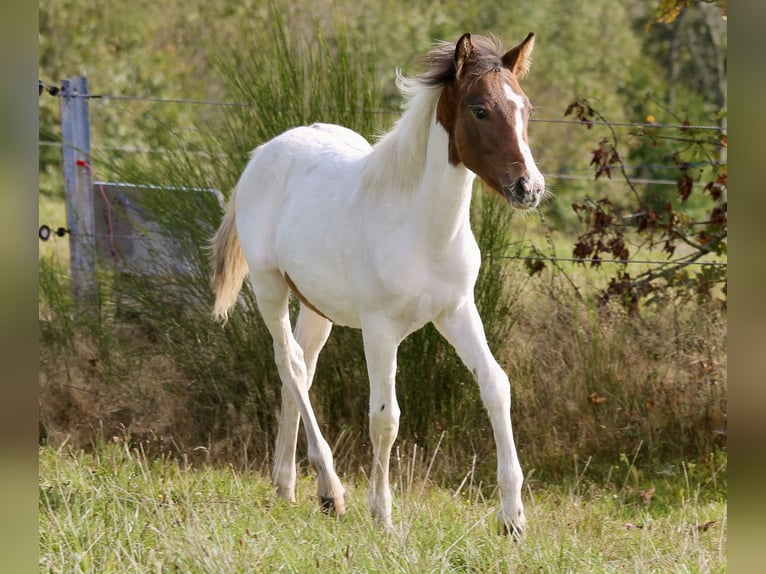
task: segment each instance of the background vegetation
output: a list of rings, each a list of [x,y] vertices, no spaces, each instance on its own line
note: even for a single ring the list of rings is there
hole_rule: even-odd
[[[605,298],[615,279],[626,285],[655,267],[640,264],[585,266],[547,258],[569,257],[582,238],[594,238],[595,253],[622,259],[611,240],[622,236],[632,259],[666,259],[663,241],[676,240],[676,256],[709,246],[699,229],[721,238],[702,260],[725,261],[725,221],[711,229],[709,213],[725,207],[725,140],[706,131],[590,125],[595,120],[704,125],[726,122],[725,26],[719,5],[696,3],[671,22],[646,26],[655,15],[653,2],[600,0],[529,3],[321,1],[192,0],[184,3],[41,0],[40,23],[40,222],[56,227],[64,222],[57,99],[50,96],[60,79],[85,73],[92,93],[105,97],[90,100],[94,172],[98,179],[181,186],[213,187],[228,194],[254,145],[294,125],[318,120],[342,123],[372,138],[395,120],[400,100],[392,84],[395,66],[415,74],[412,61],[436,39],[452,39],[464,31],[495,32],[510,46],[532,29],[538,34],[534,65],[524,87],[537,109],[530,142],[557,198],[535,217],[519,218],[478,189],[472,215],[485,260],[476,294],[493,348],[511,377],[515,431],[528,485],[589,481],[641,501],[666,479],[680,481],[691,464],[717,478],[699,480],[698,496],[719,500],[725,491],[726,357],[725,273],[705,278],[705,267],[654,277],[652,293],[625,289]],[[42,443],[101,451],[103,440],[115,435],[148,455],[233,465],[238,471],[267,468],[275,432],[279,385],[266,332],[255,313],[238,312],[224,330],[210,322],[205,239],[222,215],[214,201],[202,207],[187,194],[165,194],[147,206],[192,262],[189,274],[181,277],[131,276],[102,269],[98,313],[82,316],[69,297],[66,238],[40,244],[40,414]],[[454,491],[469,474],[478,491],[490,495],[494,481],[494,447],[475,383],[432,328],[409,337],[400,350],[398,391],[403,412],[399,444],[403,453],[437,452],[429,477]],[[312,398],[342,473],[355,476],[368,468],[366,375],[358,332],[336,328],[321,358]],[[640,233],[629,217],[652,209],[661,223]],[[580,125],[556,123],[575,100],[583,105]],[[611,225],[595,229],[596,212],[572,211],[572,203],[602,209]],[[595,150],[606,150],[594,169],[611,169],[623,177],[593,179]],[[237,103],[223,106],[155,101],[151,98]],[[722,179],[723,193],[716,197],[705,184]],[[691,196],[679,197],[685,178],[691,178]],[[58,508],[60,492],[43,504]],[[668,231],[677,216],[679,234]]]

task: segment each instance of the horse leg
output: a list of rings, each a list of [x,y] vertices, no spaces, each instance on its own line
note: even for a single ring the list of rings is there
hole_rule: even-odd
[[[501,508],[498,517],[504,532],[510,532],[516,537],[523,537],[526,521],[521,496],[523,477],[515,446],[512,430],[510,414],[510,384],[507,376],[490,352],[481,320],[473,300],[468,300],[452,311],[442,314],[434,323],[443,336],[454,346],[461,359],[478,380],[482,399],[490,418],[497,450],[497,478],[501,501]]]
[[[295,502],[296,465],[295,454],[300,419],[298,408],[288,387],[282,385],[282,409],[275,449],[275,456],[272,477],[279,496]],[[306,368],[306,376],[307,390],[312,386],[318,355],[328,338],[332,325],[330,321],[317,314],[304,305],[301,305],[294,332],[294,337],[302,349]]]
[[[308,389],[308,371],[303,351],[291,330],[288,306],[288,287],[284,279],[277,269],[255,269],[251,266],[251,280],[260,312],[273,340],[275,360],[283,387],[291,397],[303,422],[307,438],[309,460],[317,472],[318,490],[321,506],[326,509],[334,508],[338,514],[345,514],[344,490],[335,472],[331,449],[322,435],[309,400]]]
[[[396,354],[400,338],[387,335],[391,332],[380,325],[371,326],[367,324],[363,325],[364,347],[370,385],[369,419],[371,444],[373,448],[373,458],[368,505],[372,516],[381,521],[387,530],[393,529],[392,516],[392,496],[389,481],[389,466],[391,449],[398,432],[400,413],[395,390]]]

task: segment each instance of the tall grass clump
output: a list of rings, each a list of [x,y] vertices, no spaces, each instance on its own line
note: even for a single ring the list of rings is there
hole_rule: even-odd
[[[350,128],[369,138],[381,130],[378,113],[380,100],[375,79],[375,58],[371,48],[345,26],[340,16],[336,17],[334,28],[327,30],[312,16],[310,10],[285,12],[284,8],[270,2],[266,13],[241,26],[241,36],[246,39],[244,48],[225,45],[219,48],[215,61],[230,99],[238,105],[228,109],[213,128],[210,143],[214,146],[215,156],[224,158],[218,166],[220,178],[233,184],[244,168],[250,151],[260,144],[291,128],[316,122],[334,123]]]

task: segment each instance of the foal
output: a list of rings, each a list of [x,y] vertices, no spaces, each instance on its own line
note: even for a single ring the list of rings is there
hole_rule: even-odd
[[[506,374],[490,353],[473,294],[480,264],[480,253],[469,224],[469,207],[475,174],[519,211],[537,207],[546,184],[533,159],[526,135],[531,105],[517,82],[528,72],[535,35],[504,53],[496,40],[465,34],[455,43],[439,43],[423,59],[428,69],[416,79],[398,78],[398,85],[406,100],[405,111],[393,128],[372,147],[358,134],[338,125],[318,124],[288,130],[255,150],[232,195],[220,227],[212,240],[214,317],[225,322],[248,271],[259,309],[273,340],[275,360],[282,383],[282,409],[272,476],[279,496],[294,500],[296,476],[295,450],[299,423],[302,419],[307,437],[309,460],[316,469],[320,505],[345,513],[344,490],[334,468],[331,450],[321,433],[308,396],[318,356],[334,324],[361,328],[370,385],[369,417],[373,459],[368,503],[370,511],[387,529],[392,527],[392,497],[389,482],[389,454],[397,434],[400,412],[395,391],[396,354],[402,339],[432,321],[476,378],[491,421],[497,449],[501,526],[522,535],[526,520],[521,499],[522,473],[516,452],[510,418],[510,387]],[[291,289],[302,303],[293,332],[288,311],[288,294]]]

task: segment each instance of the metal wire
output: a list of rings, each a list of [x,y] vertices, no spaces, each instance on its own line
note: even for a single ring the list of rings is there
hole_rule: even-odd
[[[613,121],[605,121],[546,118],[537,118],[533,117],[528,121],[541,123],[598,126],[651,128],[668,129],[699,130],[727,131],[727,127],[718,125],[684,124]],[[145,96],[135,96],[112,94],[75,94],[71,97],[77,97],[93,99],[130,101],[190,105],[202,105],[226,107],[253,107],[252,104],[212,100],[202,100],[179,98],[168,98]],[[400,115],[402,110],[374,110],[373,113],[384,115]]]

